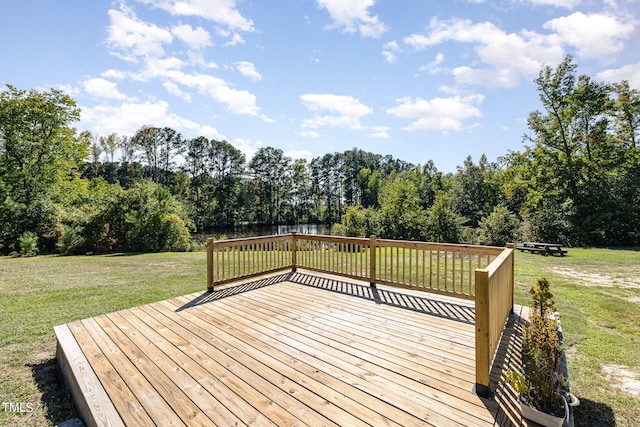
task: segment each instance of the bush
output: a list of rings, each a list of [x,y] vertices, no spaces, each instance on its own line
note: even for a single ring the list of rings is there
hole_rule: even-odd
[[[38,238],[36,234],[32,232],[25,232],[20,236],[19,241],[19,251],[20,255],[25,256],[35,256],[38,251]]]
[[[517,215],[513,214],[503,205],[498,205],[490,215],[482,219],[478,231],[478,243],[482,245],[500,246],[504,246],[508,243],[513,243],[519,240],[520,221]]]
[[[150,182],[143,182],[121,193],[109,203],[102,211],[97,213],[87,226],[87,239],[93,247],[103,252],[111,252],[115,251],[132,252],[185,251],[189,249],[190,233],[190,225],[186,212],[180,203],[163,187]],[[109,224],[108,230],[104,225]]]
[[[454,210],[449,197],[445,194],[439,194],[429,212],[426,227],[426,234],[427,240],[444,243],[459,243],[465,240],[466,229],[464,225],[468,220],[461,216]]]
[[[71,254],[77,251],[82,244],[82,239],[79,235],[75,228],[68,226],[64,226],[61,234],[58,241],[57,246],[61,254],[66,255]]]
[[[534,241],[560,243],[560,244],[575,243],[575,239],[570,237],[574,234],[571,226],[570,219],[574,215],[574,210],[570,202],[562,203],[554,203],[549,201],[543,203],[541,207],[536,211],[526,217],[523,227],[523,239],[526,241]]]

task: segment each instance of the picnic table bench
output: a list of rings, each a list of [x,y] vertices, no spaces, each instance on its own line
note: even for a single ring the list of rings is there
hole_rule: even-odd
[[[519,245],[515,247],[522,252],[527,251],[533,253],[537,253],[541,254],[545,256],[550,255],[558,255],[563,256],[567,254],[567,250],[562,248],[562,244],[552,243],[526,242],[524,242]]]

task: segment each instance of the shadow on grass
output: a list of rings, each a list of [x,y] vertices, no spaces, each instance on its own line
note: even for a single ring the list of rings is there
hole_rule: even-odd
[[[41,394],[40,401],[45,417],[55,425],[63,422],[72,418],[77,418],[78,414],[75,409],[71,395],[61,375],[55,356],[37,363],[25,364],[31,369],[34,380]]]
[[[603,403],[590,400],[584,398],[580,398],[580,405],[574,408],[573,414],[575,427],[611,427],[616,426],[616,422],[614,413],[611,407]]]
[[[636,247],[627,247],[623,246],[621,247],[607,247],[608,250],[620,250],[631,251],[640,252],[640,246]]]

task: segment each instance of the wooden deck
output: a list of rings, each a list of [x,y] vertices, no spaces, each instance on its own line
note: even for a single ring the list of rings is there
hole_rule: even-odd
[[[499,380],[504,366],[517,356],[513,318],[505,332],[492,375],[495,394],[491,401],[474,395],[474,312],[472,302],[382,287],[376,288],[334,277],[299,272],[279,275],[209,293],[198,293],[58,326],[58,360],[86,425],[315,426],[466,426],[521,425],[513,397]]]

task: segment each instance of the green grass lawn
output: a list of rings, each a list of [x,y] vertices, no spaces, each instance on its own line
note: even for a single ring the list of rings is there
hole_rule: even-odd
[[[39,426],[54,425],[75,415],[69,397],[58,377],[55,362],[55,341],[53,326],[84,318],[206,289],[206,254],[201,253],[180,253],[75,257],[0,258],[0,382],[0,401],[22,405],[23,413],[7,411],[0,407],[0,426]],[[529,299],[527,292],[537,277],[546,276],[551,283],[557,310],[562,313],[572,390],[582,401],[576,412],[576,426],[640,426],[640,397],[632,387],[640,381],[640,250],[570,249],[568,257],[543,257],[539,255],[517,253],[516,258],[516,303],[527,304]]]

